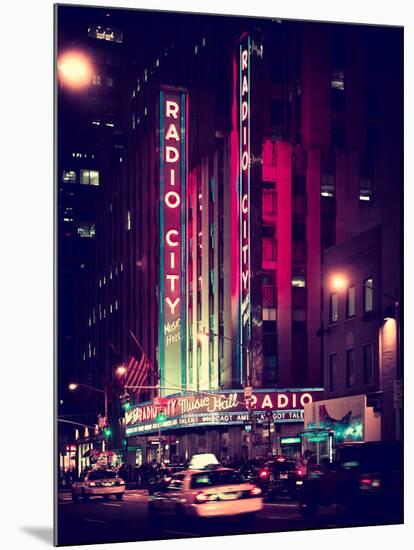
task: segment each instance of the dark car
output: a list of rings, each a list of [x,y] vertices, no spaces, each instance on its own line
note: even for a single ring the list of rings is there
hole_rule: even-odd
[[[323,464],[313,468],[303,483],[299,499],[301,511],[304,516],[316,515],[322,506],[335,506],[338,512],[354,517],[380,517],[384,515],[384,519],[396,522],[402,521],[402,497],[403,493],[402,474],[402,447],[401,443],[369,442],[357,444],[344,444],[337,447],[335,461],[330,464],[328,460]]]
[[[257,459],[249,461],[240,468],[240,472],[244,479],[251,481],[259,486],[262,490],[265,498],[272,499],[278,496],[287,496],[292,498],[297,496],[305,472],[304,468],[298,467],[294,459],[286,456],[277,456],[271,459]]]

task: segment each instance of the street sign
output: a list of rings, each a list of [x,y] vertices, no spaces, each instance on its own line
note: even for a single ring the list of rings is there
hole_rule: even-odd
[[[155,407],[166,407],[168,404],[168,398],[166,397],[155,397],[153,402],[154,402]]]
[[[250,386],[246,386],[244,389],[244,395],[245,399],[250,399],[252,396],[252,387]]]

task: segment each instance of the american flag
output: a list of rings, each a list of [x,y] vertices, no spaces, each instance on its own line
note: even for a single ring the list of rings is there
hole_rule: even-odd
[[[149,364],[146,357],[144,353],[142,353],[140,361],[137,360],[134,356],[130,355],[128,361],[127,366],[127,370],[125,380],[125,386],[140,386],[145,385],[147,380],[148,368]],[[128,391],[135,392],[139,392],[139,389],[131,389]]]

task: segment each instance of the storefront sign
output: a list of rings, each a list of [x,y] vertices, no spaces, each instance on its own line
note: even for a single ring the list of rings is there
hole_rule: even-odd
[[[159,358],[160,374],[162,379],[167,379],[172,386],[176,385],[181,386],[185,381],[185,342],[185,250],[186,242],[185,227],[186,177],[187,165],[186,142],[186,122],[187,94],[183,91],[166,88],[160,91],[160,249],[160,283]]]
[[[168,397],[165,409],[166,420],[160,423],[155,422],[157,408],[153,402],[136,406],[125,412],[126,436],[152,432],[158,429],[178,428],[202,425],[231,424],[241,424],[249,420],[249,413],[245,404],[243,391],[233,391],[229,390],[216,394],[212,393],[200,394],[181,394]],[[250,402],[250,406],[259,424],[264,421],[266,411],[271,412],[271,417],[274,422],[303,422],[303,411],[304,405],[312,401],[320,389],[312,389],[308,391],[298,390],[285,391],[269,390],[253,390]]]

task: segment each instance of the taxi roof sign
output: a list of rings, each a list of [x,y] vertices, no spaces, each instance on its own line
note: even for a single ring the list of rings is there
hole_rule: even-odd
[[[190,469],[194,469],[194,470],[214,468],[221,466],[215,455],[211,453],[203,453],[201,454],[197,454],[192,456],[190,463],[188,467]]]

